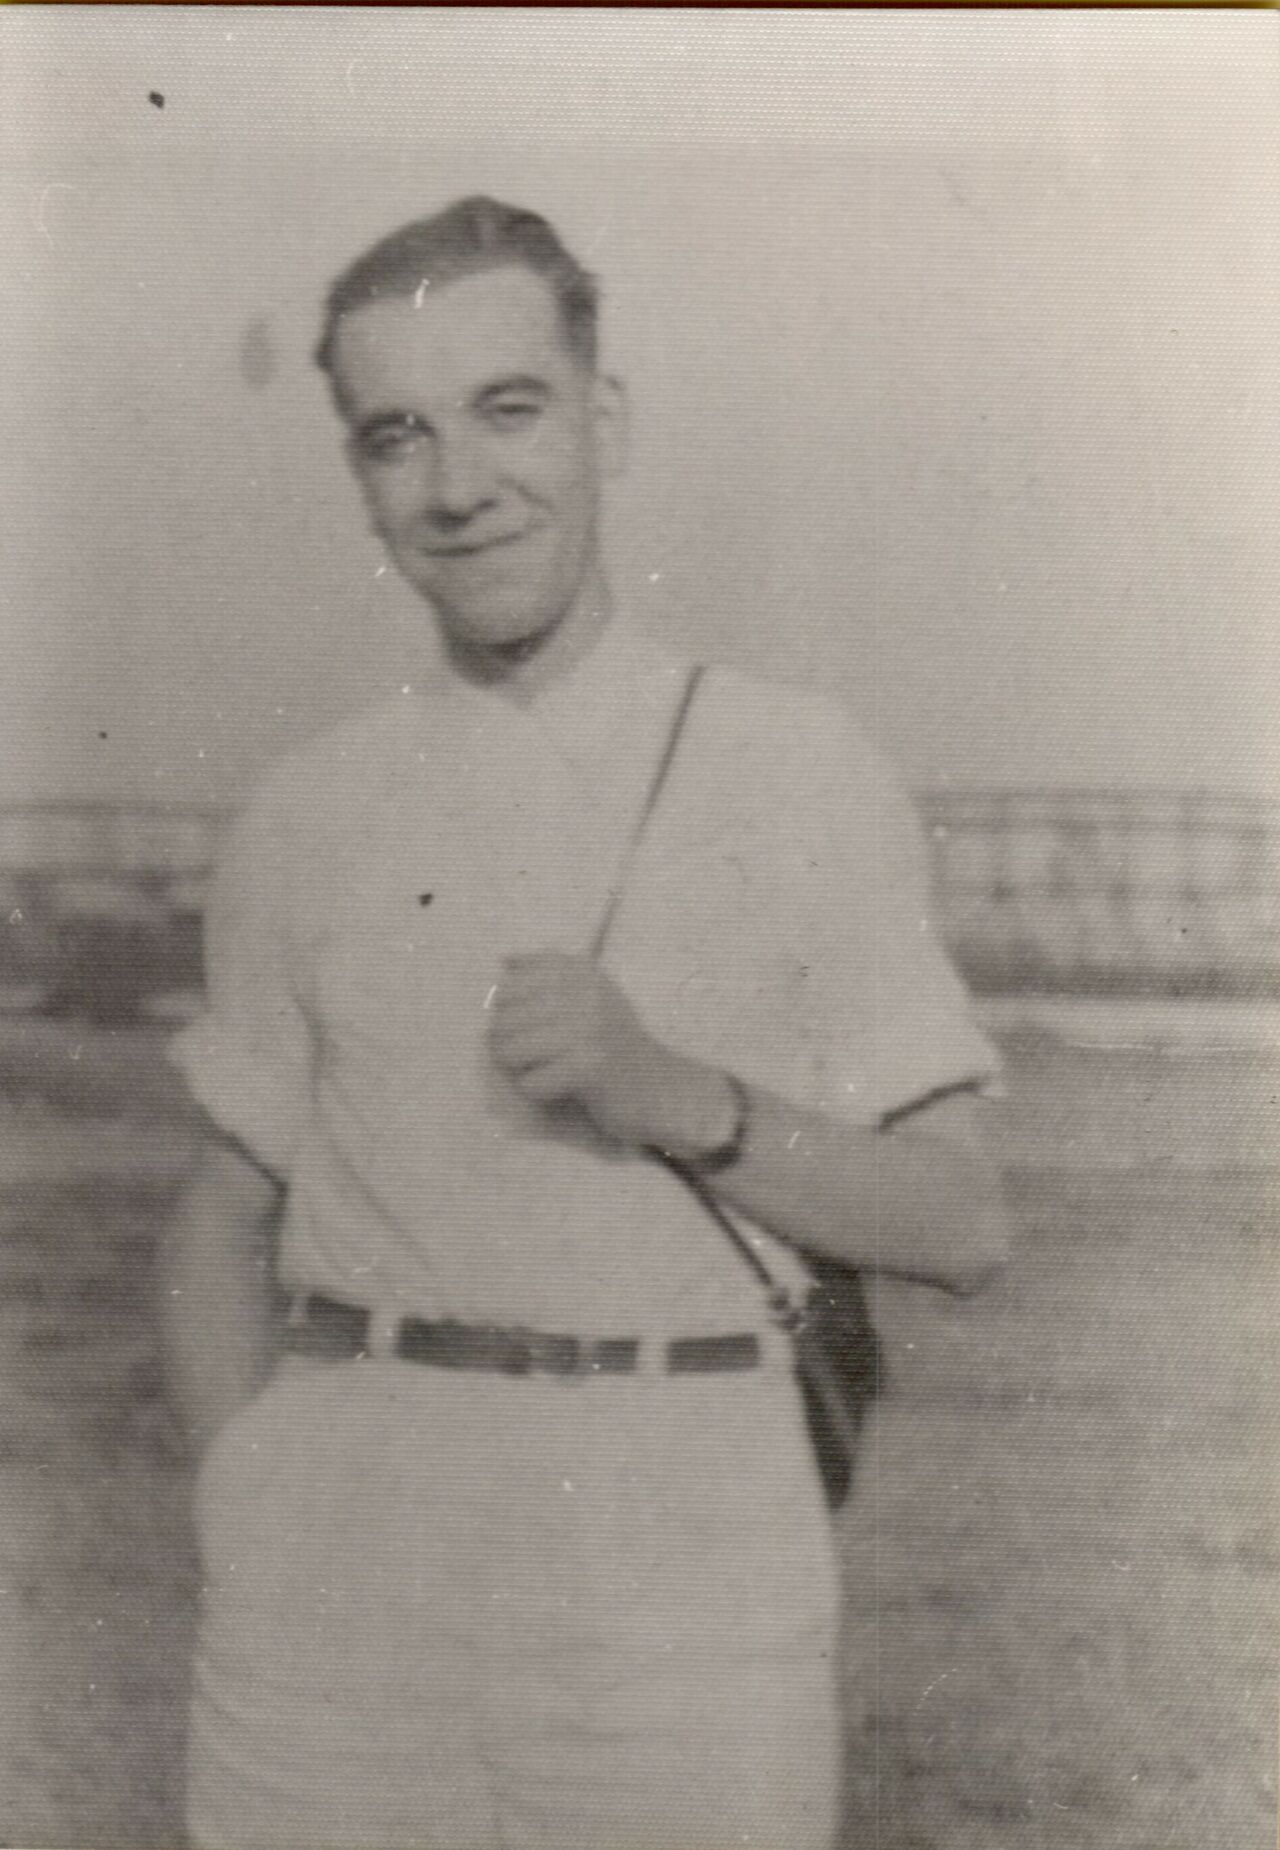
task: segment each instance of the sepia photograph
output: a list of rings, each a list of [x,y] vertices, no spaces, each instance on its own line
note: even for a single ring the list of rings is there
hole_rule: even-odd
[[[1280,27],[1267,11],[36,6],[0,11],[0,1752],[0,1844],[68,1850],[1269,1850],[1276,1826],[1279,1419],[1274,1328],[1280,1156],[1279,123]]]

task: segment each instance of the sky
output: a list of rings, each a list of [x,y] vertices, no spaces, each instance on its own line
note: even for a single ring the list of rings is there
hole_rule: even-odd
[[[270,759],[354,705],[439,673],[429,612],[388,571],[344,467],[340,432],[309,356],[328,279],[374,237],[465,192],[488,190],[546,212],[605,285],[605,362],[627,379],[634,416],[633,462],[610,511],[609,546],[619,595],[670,640],[842,694],[918,785],[1207,787],[1278,795],[1275,508],[1280,483],[1277,21],[1263,13],[608,13],[452,10],[0,9],[0,417],[9,436],[0,451],[0,803],[61,794],[220,803],[238,800]]]

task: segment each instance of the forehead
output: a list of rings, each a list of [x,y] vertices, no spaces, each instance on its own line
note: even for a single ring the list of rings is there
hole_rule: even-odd
[[[502,376],[531,375],[556,380],[579,370],[567,346],[558,303],[545,280],[524,267],[509,265],[381,300],[342,316],[334,343],[334,379],[343,400],[357,406],[428,395],[456,399]]]

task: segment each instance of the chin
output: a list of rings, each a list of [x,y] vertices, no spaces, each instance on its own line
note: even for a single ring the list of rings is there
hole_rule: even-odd
[[[465,614],[441,611],[440,619],[446,640],[454,646],[468,651],[502,653],[536,645],[557,628],[558,619],[540,611],[504,612]]]

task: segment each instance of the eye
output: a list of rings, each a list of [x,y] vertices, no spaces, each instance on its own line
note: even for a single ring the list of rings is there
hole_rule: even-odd
[[[404,459],[416,449],[426,436],[425,428],[414,418],[383,421],[361,433],[358,440],[359,452],[363,459],[375,463],[394,463]]]
[[[495,428],[502,431],[516,431],[531,425],[541,416],[543,409],[542,401],[531,397],[515,395],[490,401],[485,408],[486,420]]]

